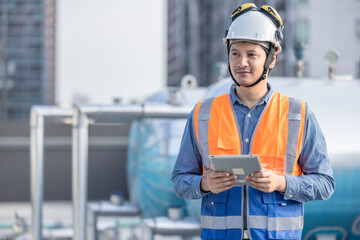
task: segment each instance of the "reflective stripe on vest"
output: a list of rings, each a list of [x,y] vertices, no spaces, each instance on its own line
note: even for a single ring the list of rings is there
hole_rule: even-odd
[[[195,131],[197,136],[198,144],[201,156],[202,156],[204,169],[205,171],[209,169],[210,169],[210,162],[208,158],[209,154],[208,136],[208,132],[210,116],[210,111],[214,98],[210,98],[205,100],[204,100],[199,107],[195,109],[196,114],[197,113],[195,118],[195,122],[198,122],[198,131]],[[205,158],[203,157],[206,156]]]
[[[298,138],[300,129],[300,125],[302,118],[301,111],[302,113],[302,109],[301,101],[293,98],[289,98],[289,112],[287,117],[288,121],[288,135],[287,139],[286,158],[285,174],[288,175],[292,175],[297,157],[299,156],[297,154],[298,150]]]
[[[216,229],[222,229],[239,228],[243,228],[243,217],[241,216],[226,216],[222,217],[210,216],[203,215],[202,217],[201,215],[201,225],[203,228]]]
[[[248,228],[266,229],[269,231],[273,231],[294,230],[298,230],[303,228],[303,216],[295,217],[276,217],[270,218],[272,217],[263,216],[249,215],[248,218]]]
[[[248,215],[248,227],[251,228],[262,229],[266,229],[269,231],[296,230],[303,229],[303,216],[293,217],[270,217],[264,216]],[[226,216],[222,217],[210,216],[201,216],[201,224],[203,228],[216,229],[224,229],[239,228],[243,228],[243,216]]]

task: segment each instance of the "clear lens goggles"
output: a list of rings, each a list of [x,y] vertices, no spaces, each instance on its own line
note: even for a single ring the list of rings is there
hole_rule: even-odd
[[[283,26],[283,22],[280,16],[276,10],[272,7],[267,5],[263,5],[260,9],[259,11],[263,13],[269,17],[275,24],[277,28],[281,27]]]
[[[233,21],[239,16],[249,11],[259,11],[264,14],[272,20],[276,26],[278,28],[283,26],[283,22],[280,16],[276,10],[272,7],[267,5],[263,5],[260,9],[260,10],[257,8],[255,4],[251,3],[246,3],[237,8],[232,14],[231,16],[231,20]]]
[[[239,16],[251,10],[257,11],[258,9],[255,4],[251,3],[247,3],[245,4],[244,4],[239,7],[233,12],[231,16],[231,20],[233,21]]]

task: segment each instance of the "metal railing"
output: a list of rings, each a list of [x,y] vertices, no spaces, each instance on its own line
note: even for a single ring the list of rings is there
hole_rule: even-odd
[[[43,180],[43,154],[44,118],[65,118],[72,117],[73,130],[72,137],[72,175],[73,217],[74,235],[73,239],[78,240],[86,240],[87,207],[88,155],[88,145],[89,141],[88,130],[90,124],[117,124],[145,118],[179,118],[186,119],[191,111],[191,107],[181,107],[166,105],[132,105],[128,106],[116,105],[78,105],[73,109],[63,109],[56,107],[40,107],[36,106],[32,108],[31,115],[31,171],[32,221],[32,238],[37,240],[42,238],[41,230],[42,218]]]
[[[44,119],[58,119],[65,120],[71,118],[73,114],[73,109],[56,107],[52,106],[35,106],[31,108],[30,123],[30,150],[31,172],[31,206],[32,210],[31,233],[32,239],[37,240],[42,239],[42,213],[43,195],[44,158]]]

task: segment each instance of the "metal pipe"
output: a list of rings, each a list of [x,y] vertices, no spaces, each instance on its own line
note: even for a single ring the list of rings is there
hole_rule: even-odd
[[[31,191],[32,213],[32,239],[37,240],[42,239],[42,213],[43,191],[43,156],[44,150],[43,146],[44,130],[43,128],[44,124],[44,120],[43,116],[37,113],[36,109],[32,108],[31,110],[30,129],[30,134],[31,138],[30,147],[31,169]]]
[[[169,106],[153,105],[144,105],[143,108],[143,112],[142,117],[149,118],[187,118],[189,115],[192,109],[192,107],[178,107],[174,106],[174,107]]]
[[[130,105],[126,106],[122,105],[77,105],[78,109],[90,119],[91,119],[90,123],[118,123],[132,120],[142,118],[187,118],[187,117],[191,111],[192,107],[183,107],[164,105],[156,105],[152,104],[150,105]]]
[[[86,230],[87,218],[86,214],[87,204],[87,183],[88,161],[88,127],[90,122],[90,118],[95,121],[92,123],[106,123],[107,121],[120,123],[122,122],[129,121],[135,118],[187,118],[192,109],[188,107],[175,107],[160,105],[141,105],[129,106],[107,105],[79,105],[75,107],[75,111],[73,119],[73,202],[74,240],[86,240]]]
[[[73,215],[74,237],[73,239],[78,240],[86,240],[86,225],[87,213],[86,209],[87,203],[87,182],[88,160],[88,128],[89,122],[87,116],[80,111],[79,108],[75,108],[73,119],[73,140],[72,165],[73,169],[72,173],[72,184],[73,206]]]
[[[42,240],[42,215],[43,193],[43,184],[44,162],[44,122],[45,118],[64,118],[71,117],[73,113],[72,109],[68,109],[50,106],[34,106],[31,108],[30,123],[30,149],[31,171],[31,194],[32,212],[31,235],[31,239],[36,240]]]

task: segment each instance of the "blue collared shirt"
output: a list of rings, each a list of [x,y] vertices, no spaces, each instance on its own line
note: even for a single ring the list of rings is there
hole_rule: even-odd
[[[325,139],[315,116],[307,106],[306,113],[304,139],[304,143],[298,161],[304,175],[296,176],[285,176],[286,180],[286,191],[284,194],[284,199],[289,199],[301,202],[305,202],[313,200],[324,200],[330,198],[334,190],[335,184],[333,177],[333,172],[328,157]],[[200,187],[200,183],[202,176],[202,160],[196,142],[193,124],[193,111],[189,117],[185,128],[179,153],[173,170],[172,177],[175,192],[179,197],[187,199],[198,199],[208,194],[201,191]],[[250,141],[257,123],[263,110],[274,91],[269,83],[267,83],[268,91],[261,101],[256,104],[251,110],[240,100],[236,94],[236,86],[232,85],[230,92],[230,97],[236,116],[240,130],[243,144],[242,147],[242,154],[249,154],[250,148]]]

